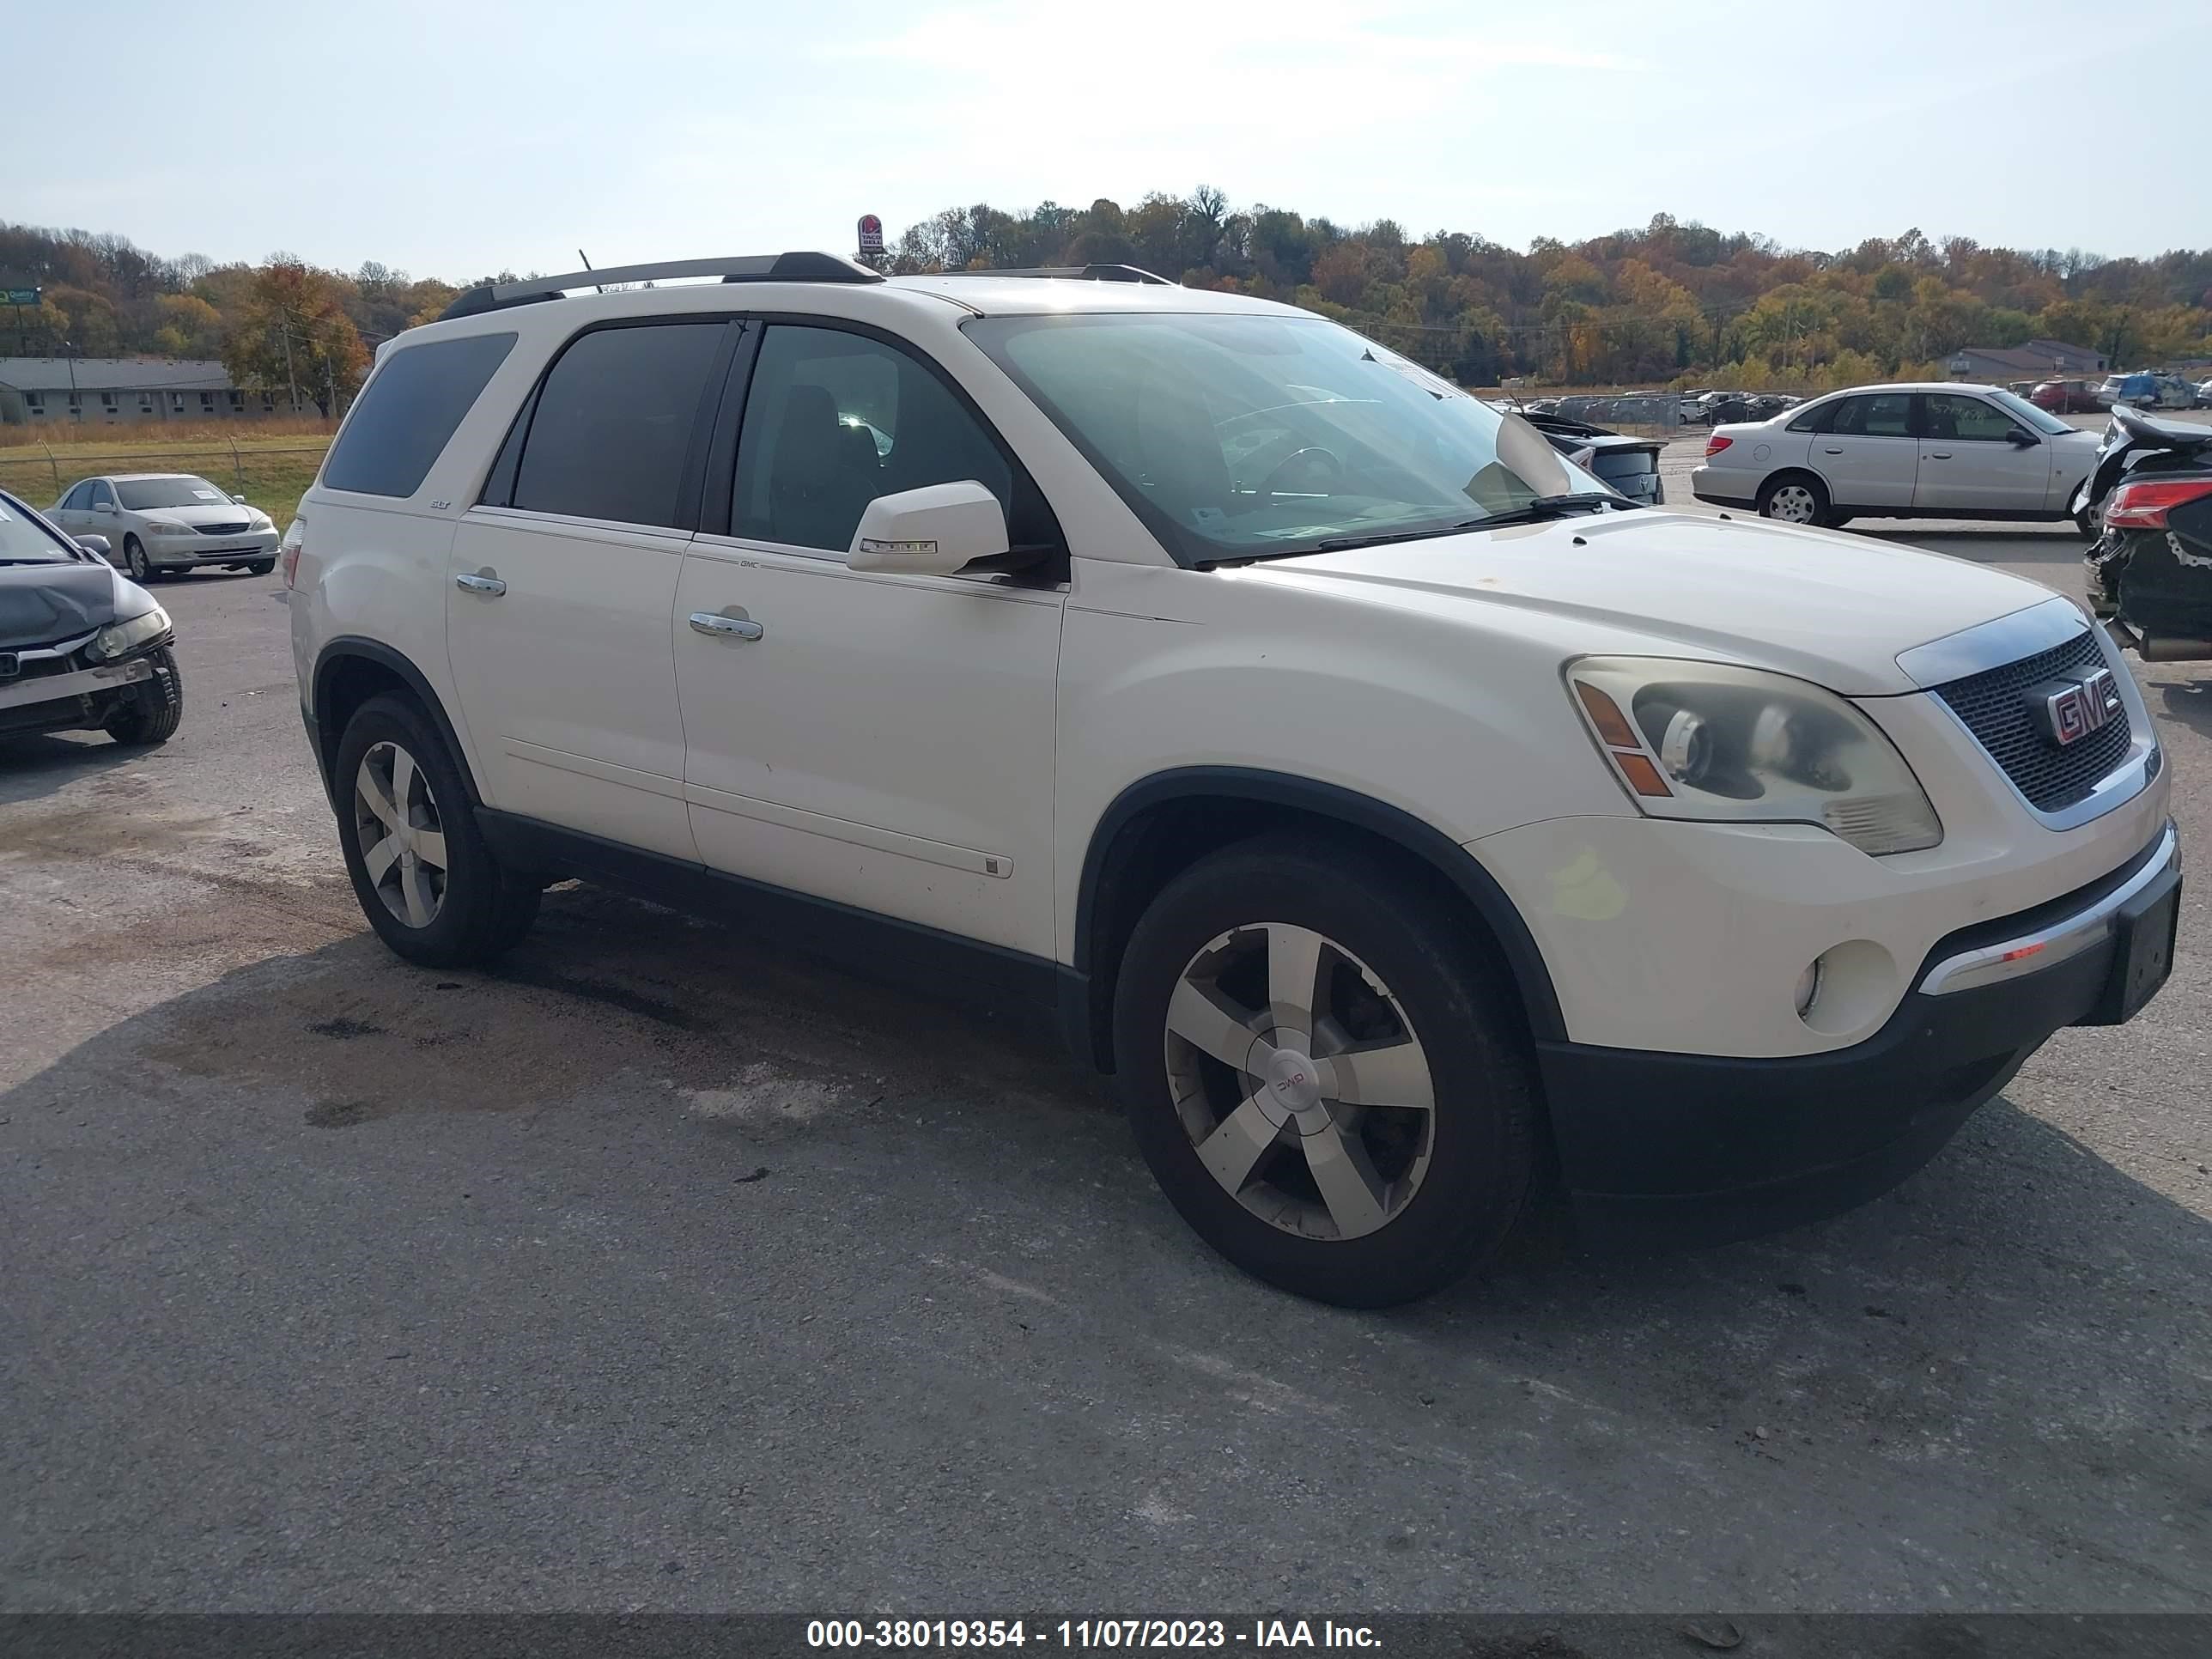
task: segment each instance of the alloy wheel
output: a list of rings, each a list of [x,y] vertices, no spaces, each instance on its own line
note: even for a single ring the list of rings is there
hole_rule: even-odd
[[[1178,1115],[1205,1168],[1248,1212],[1293,1236],[1330,1241],[1357,1237],[1382,1228],[1409,1204],[1426,1175],[1433,1150],[1435,1092],[1429,1060],[1401,1006],[1374,972],[1348,951],[1311,928],[1271,921],[1238,927],[1215,937],[1187,965],[1170,997],[1165,1024],[1166,1066]]]
[[[141,544],[133,538],[125,543],[125,562],[127,571],[132,580],[143,584],[150,579],[151,570],[150,562]]]
[[[1778,488],[1771,495],[1765,510],[1765,517],[1786,522],[1802,524],[1810,524],[1817,514],[1818,504],[1811,489],[1802,484],[1789,483]]]
[[[356,836],[369,882],[392,915],[410,927],[427,927],[435,920],[442,905],[447,883],[447,857],[441,816],[427,776],[405,749],[389,741],[374,744],[366,751],[356,775],[354,809]]]

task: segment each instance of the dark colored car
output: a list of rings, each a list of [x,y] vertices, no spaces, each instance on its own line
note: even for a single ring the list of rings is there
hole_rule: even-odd
[[[2110,619],[2147,662],[2212,660],[2212,428],[2191,423],[2165,422],[2118,406],[2096,471],[2083,487],[2080,499],[2094,503],[2102,534],[2087,556],[2088,589],[2095,611]]]
[[[1554,447],[1574,459],[1589,452],[1580,463],[1630,500],[1649,506],[1662,505],[1664,496],[1658,465],[1662,441],[1616,434],[1599,426],[1559,415],[1524,410],[1522,416],[1543,434]]]
[[[75,542],[26,503],[0,491],[0,736],[78,730],[103,730],[120,744],[161,744],[176,732],[181,716],[181,681],[173,653],[171,619],[149,593],[109,565],[102,538]]]

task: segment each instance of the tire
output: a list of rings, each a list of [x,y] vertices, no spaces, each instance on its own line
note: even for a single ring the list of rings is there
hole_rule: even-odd
[[[273,572],[276,562],[272,559],[255,561],[240,567],[250,575],[258,576],[266,575]]]
[[[2101,538],[2102,528],[2096,505],[2093,503],[2073,515],[2073,522],[2079,534],[2093,543]]]
[[[1824,527],[1831,529],[1841,529],[1852,521],[1852,515],[1847,513],[1841,513],[1831,509],[1820,519],[1819,523]]]
[[[125,566],[126,573],[131,580],[143,586],[155,579],[155,568],[140,540],[134,534],[125,536],[124,545]]]
[[[1205,858],[1168,884],[1133,930],[1116,983],[1114,1027],[1117,1079],[1138,1144],[1166,1195],[1200,1237],[1245,1272],[1305,1297],[1354,1308],[1411,1302],[1458,1279],[1494,1254],[1520,1215],[1537,1155],[1540,1105],[1526,1033],[1504,972],[1425,895],[1364,852],[1316,840],[1270,836]],[[1329,1011],[1326,1031],[1306,1036],[1282,1020],[1267,982],[1277,970],[1321,992]],[[1335,1105],[1361,1093],[1395,1095],[1408,1104]],[[1358,1079],[1346,1063],[1353,1055],[1388,1054]],[[1241,1063],[1218,1058],[1251,1040]],[[1267,1041],[1279,1030],[1292,1037],[1278,1049]]]
[[[165,646],[149,654],[154,669],[152,678],[131,689],[126,703],[108,719],[104,728],[117,744],[132,746],[150,746],[166,743],[179,730],[183,708],[181,675],[172,649]]]
[[[541,884],[538,878],[502,869],[482,836],[459,766],[420,708],[410,700],[387,695],[366,701],[347,724],[339,744],[333,774],[342,853],[358,900],[373,928],[395,953],[425,966],[486,965],[520,940],[537,916]]]
[[[1825,486],[1809,474],[1791,472],[1775,475],[1762,484],[1755,499],[1759,516],[1782,522],[1811,526],[1822,523],[1832,509]]]

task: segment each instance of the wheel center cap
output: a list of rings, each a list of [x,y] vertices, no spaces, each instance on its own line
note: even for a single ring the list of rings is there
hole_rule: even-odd
[[[1267,1064],[1266,1076],[1267,1091],[1282,1109],[1293,1113],[1306,1111],[1319,1104],[1322,1095],[1316,1066],[1311,1058],[1298,1050],[1285,1048],[1276,1050]]]

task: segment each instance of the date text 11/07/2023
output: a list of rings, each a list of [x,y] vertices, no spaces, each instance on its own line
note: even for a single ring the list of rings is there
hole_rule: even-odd
[[[1031,1645],[1066,1649],[1377,1649],[1382,1643],[1371,1627],[1330,1620],[1265,1619],[1234,1622],[1205,1619],[992,1620],[881,1619],[809,1620],[806,1644],[816,1649],[1018,1649]]]

